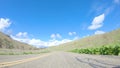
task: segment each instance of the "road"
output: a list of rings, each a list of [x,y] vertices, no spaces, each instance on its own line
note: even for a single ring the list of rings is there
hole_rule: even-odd
[[[33,55],[13,56],[12,57],[8,56],[0,56],[0,63],[7,62],[7,61],[9,62],[16,61],[18,62],[12,63],[12,65],[4,66],[6,67],[0,67],[3,68],[120,68],[120,56],[110,56],[94,55],[78,54],[77,53],[61,52],[53,52],[55,53],[51,53],[40,55]],[[23,58],[23,61],[17,61],[18,60],[22,60]],[[32,61],[31,59],[32,57]]]

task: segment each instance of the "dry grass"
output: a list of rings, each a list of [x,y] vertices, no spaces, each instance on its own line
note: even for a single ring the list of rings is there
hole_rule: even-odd
[[[75,41],[63,44],[59,45],[61,46],[56,46],[48,48],[48,49],[52,51],[52,50],[55,51],[53,50],[57,50],[60,51],[58,50],[66,51],[78,48],[89,48],[92,47],[92,48],[96,47],[94,48],[99,47],[104,45],[107,46],[105,45],[110,45],[119,44],[120,42],[120,29],[118,29],[104,34],[99,35],[95,35],[84,38],[79,40],[75,40]]]
[[[0,49],[0,55],[22,55],[35,54],[47,53],[51,51],[49,51],[44,49],[34,50],[27,50],[15,49]]]
[[[14,40],[7,35],[4,34],[0,32],[0,48],[7,49],[16,49],[29,50],[35,49],[36,48],[32,46],[24,43],[19,42],[15,40]]]

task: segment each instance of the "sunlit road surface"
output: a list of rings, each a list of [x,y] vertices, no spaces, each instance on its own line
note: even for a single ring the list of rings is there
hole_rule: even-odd
[[[27,58],[22,59],[22,58],[18,60],[11,61],[5,62],[0,62],[0,68],[10,67],[11,66],[23,63],[28,62],[39,59],[46,56],[51,55],[49,54],[51,53],[47,54],[40,56],[42,55],[31,57],[30,59],[29,57]],[[10,57],[9,59],[11,59]]]
[[[93,55],[80,54],[65,52],[56,52],[52,53],[49,53],[41,55],[38,55],[30,57],[27,56],[25,59],[23,55],[22,58],[21,57],[18,61],[18,59],[15,58],[19,58],[20,56],[10,57],[8,55],[7,61],[5,58],[1,58],[2,57],[4,56],[0,56],[0,65],[1,68],[120,68],[120,56],[109,56]],[[16,59],[13,61],[9,59],[11,59]]]

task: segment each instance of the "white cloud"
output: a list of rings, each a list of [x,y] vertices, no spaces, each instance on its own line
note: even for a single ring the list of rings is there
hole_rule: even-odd
[[[62,40],[50,40],[47,42],[47,46],[54,46],[68,42],[73,41],[69,39],[64,39]]]
[[[71,36],[73,35],[72,32],[67,33]]]
[[[60,39],[63,37],[61,35],[57,33],[58,34],[51,34],[50,38],[51,37],[53,39],[58,39],[56,38]]]
[[[61,39],[62,37],[59,33],[55,34],[53,34],[52,33],[51,38],[53,38],[48,41],[43,41],[39,39],[31,38],[28,37],[28,33],[26,32],[20,32],[18,33],[14,36],[10,34],[11,32],[12,31],[8,31],[8,33],[9,33],[12,39],[13,38],[15,40],[29,44],[37,47],[45,47],[54,46],[64,43],[72,41],[73,40],[68,39],[56,40],[57,39]],[[8,19],[0,18],[0,31],[2,31],[9,27],[11,24],[10,20]],[[74,32],[74,34],[75,34],[75,33]]]
[[[60,39],[63,37],[59,34],[56,34],[56,37]]]
[[[8,28],[11,24],[10,20],[6,18],[7,19],[3,18],[0,18],[0,31],[2,31],[6,29],[4,28]]]
[[[43,41],[42,41],[39,39],[29,39],[28,44],[33,45],[37,47],[47,47],[47,43]]]
[[[76,32],[70,32],[67,34],[71,35],[69,36],[76,35]]]
[[[120,0],[114,0],[114,3],[119,4],[120,2]]]
[[[96,34],[104,34],[106,32],[102,31],[99,31],[99,30],[94,33]]]
[[[79,35],[78,37],[76,32],[69,32],[68,35],[74,37],[73,40],[75,40],[79,39]]]
[[[73,38],[75,39],[73,40],[78,40],[79,38],[79,36],[77,36]]]
[[[102,14],[98,16],[93,19],[92,24],[87,28],[90,30],[94,30],[99,28],[103,26],[103,23],[105,16],[106,15]]]
[[[120,0],[113,0],[113,3],[115,3],[105,9],[104,11],[105,15],[107,15],[111,13],[115,8],[116,6],[120,5]]]
[[[73,41],[69,39],[64,39],[60,40],[52,39],[48,41],[43,41],[39,39],[31,38],[33,39],[23,37],[21,37],[25,35],[23,34],[28,35],[26,31],[26,33],[24,32],[20,32],[15,36],[11,35],[11,37],[15,40],[29,44],[35,46],[39,48],[40,47],[47,47],[54,46],[68,42]],[[60,34],[52,34],[51,37],[53,38],[58,37],[56,38],[61,38]],[[20,37],[19,38],[19,36],[20,36]],[[73,40],[74,40],[74,39],[73,38]]]
[[[36,39],[32,38],[34,39],[26,38],[19,38],[15,36],[10,35],[12,36],[11,37],[15,40],[26,43],[32,45],[36,47],[44,47],[42,46],[46,47],[45,42],[40,40],[41,39]]]
[[[111,6],[109,7],[104,11],[105,15],[111,14],[109,13],[111,12],[114,10],[114,6]]]
[[[30,39],[22,37],[22,38],[11,35],[11,38],[18,41],[27,43]]]
[[[18,37],[27,37],[27,34],[29,33],[25,32],[19,32],[19,33],[15,35]]]
[[[52,33],[51,38],[56,38],[56,36],[57,35],[53,34]]]

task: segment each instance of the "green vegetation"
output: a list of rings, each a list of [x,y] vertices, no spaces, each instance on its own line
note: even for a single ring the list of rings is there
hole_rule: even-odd
[[[42,49],[34,47],[25,43],[20,42],[12,39],[9,35],[3,34],[1,31],[0,34],[0,55],[22,55],[35,54],[47,53],[51,51],[45,50],[47,49],[43,49],[41,48]]]
[[[116,29],[118,30],[114,30],[110,32],[103,34],[95,35],[86,37],[81,39],[66,43],[62,44],[58,46],[51,47],[44,49],[38,49],[30,45],[16,41],[11,38],[7,35],[4,34],[0,32],[0,55],[20,55],[33,54],[37,54],[50,52],[55,51],[70,51],[80,53],[91,54],[106,55],[116,55],[120,54],[120,29]]]
[[[13,49],[0,49],[0,55],[25,55],[32,54],[36,54],[49,53],[50,51],[44,49],[36,50],[21,50],[15,49],[17,50]]]
[[[119,55],[120,53],[120,43],[119,45],[111,46],[102,46],[98,48],[93,48],[79,49],[75,49],[70,52],[72,52],[86,54],[91,54],[104,55]]]
[[[115,29],[117,30],[114,30],[110,32],[104,33],[106,34],[101,34],[97,35],[89,36],[82,38],[81,39],[66,43],[62,44],[61,45],[48,48],[49,50],[54,51],[69,51],[75,49],[79,49],[94,48],[100,48],[98,47],[105,45],[103,46],[110,45],[115,45],[119,43],[120,43],[120,29]]]

